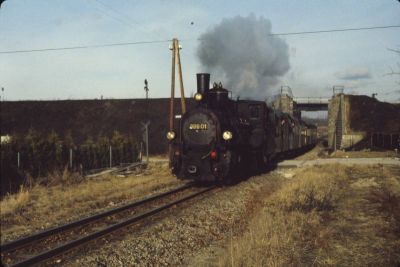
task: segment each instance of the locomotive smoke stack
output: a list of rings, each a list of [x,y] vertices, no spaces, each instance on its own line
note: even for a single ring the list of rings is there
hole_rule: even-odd
[[[210,74],[208,73],[197,73],[197,93],[199,93],[205,96],[208,92],[210,87]]]

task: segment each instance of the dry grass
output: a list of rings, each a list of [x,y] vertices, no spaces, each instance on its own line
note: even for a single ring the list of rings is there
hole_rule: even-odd
[[[237,240],[232,241],[228,247],[228,254],[219,261],[219,266],[303,266],[315,259],[313,240],[316,238],[314,229],[318,229],[320,226],[319,218],[314,211],[307,215],[301,212],[295,211],[289,213],[278,211],[270,212],[264,208],[261,215],[256,217],[251,223],[249,232]]]
[[[132,175],[124,178],[110,175],[101,177],[94,179],[77,181],[78,178],[73,173],[71,177],[66,173],[53,174],[46,186],[41,184],[33,186],[29,191],[24,188],[17,194],[8,196],[1,201],[1,237],[2,241],[8,239],[72,220],[119,204],[125,202],[135,200],[182,183],[170,175],[166,164],[150,164],[149,168],[139,175]]]
[[[299,170],[291,179],[271,196],[265,200],[264,206],[260,213],[253,218],[246,233],[229,241],[226,246],[226,253],[217,260],[217,265],[222,266],[375,266],[397,266],[400,262],[400,232],[398,226],[398,219],[400,200],[400,181],[399,170],[388,167],[349,167],[338,165],[315,167]]]
[[[19,191],[15,194],[10,194],[5,196],[3,200],[0,202],[0,206],[1,214],[3,215],[14,214],[20,212],[23,208],[28,203],[30,195],[29,191],[23,186],[21,186]]]
[[[392,174],[387,169],[383,169],[382,175],[389,178],[381,180],[379,181],[380,186],[376,186],[371,188],[369,194],[364,198],[371,203],[377,205],[377,210],[383,213],[391,224],[393,229],[397,231],[400,235],[400,180],[399,176],[395,177],[394,175],[400,174],[400,172]]]
[[[334,165],[332,166],[321,166],[303,170],[297,174],[297,178],[294,182],[289,183],[276,194],[273,199],[272,202],[277,209],[281,209],[287,211],[291,211],[296,210],[306,212],[313,210],[321,211],[326,210],[331,210],[334,206],[341,194],[340,195],[341,190],[346,183],[345,172],[337,166],[339,165]],[[332,175],[332,172],[326,172],[326,168],[337,171],[336,176]]]
[[[61,185],[69,185],[76,184],[82,182],[84,178],[78,173],[72,173],[68,171],[68,168],[66,168],[62,171],[55,171],[51,172],[47,178],[46,176],[46,184],[50,186]]]

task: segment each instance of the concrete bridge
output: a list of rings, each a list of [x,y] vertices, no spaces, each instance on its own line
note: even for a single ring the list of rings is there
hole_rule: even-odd
[[[328,110],[328,106],[329,98],[323,97],[299,97],[297,98],[293,98],[294,104],[295,105],[297,110],[302,111],[313,111]]]
[[[272,103],[272,105],[274,108],[290,114],[300,118],[302,111],[328,111],[328,105],[330,98],[324,97],[301,97],[293,98],[292,94],[283,93],[276,98]]]

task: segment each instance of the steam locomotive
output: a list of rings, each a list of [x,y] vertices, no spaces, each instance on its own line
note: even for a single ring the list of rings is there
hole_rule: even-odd
[[[198,181],[217,181],[230,184],[245,172],[260,171],[267,167],[268,163],[278,157],[284,157],[289,154],[299,152],[311,147],[316,143],[316,127],[307,124],[303,121],[268,107],[264,101],[238,100],[232,100],[229,96],[229,91],[223,88],[221,84],[215,84],[210,90],[210,73],[198,73],[197,78],[197,92],[194,96],[198,106],[182,115],[177,132],[171,131],[167,133],[167,138],[170,142],[171,147],[170,162],[171,172],[180,179],[190,179]]]

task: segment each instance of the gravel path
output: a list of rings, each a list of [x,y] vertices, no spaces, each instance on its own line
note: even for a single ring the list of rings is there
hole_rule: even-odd
[[[390,165],[400,166],[400,158],[326,158],[328,159],[323,159],[301,160],[285,160],[278,163],[278,167],[297,167],[314,166],[326,164],[333,164],[356,165],[371,165],[375,164]]]
[[[282,179],[276,171],[269,174],[254,177],[233,187],[223,188],[204,197],[175,208],[162,218],[141,229],[127,234],[120,240],[103,244],[97,249],[92,249],[61,263],[66,266],[189,266],[210,265],[213,261],[213,253],[217,253],[218,247],[231,238],[240,234],[245,228],[253,213],[258,207],[262,198],[275,190]]]

